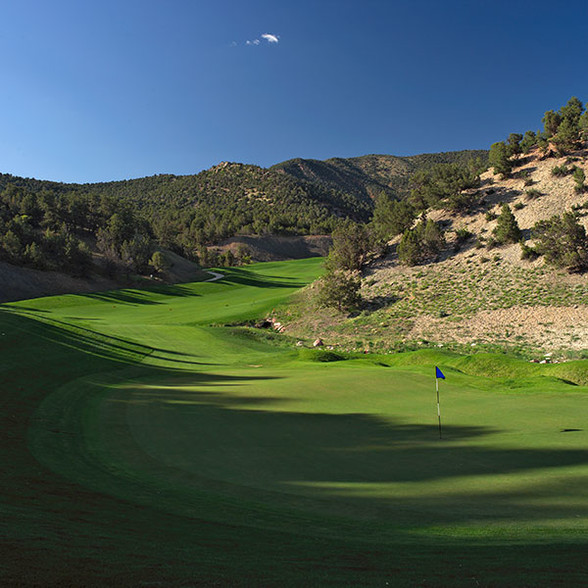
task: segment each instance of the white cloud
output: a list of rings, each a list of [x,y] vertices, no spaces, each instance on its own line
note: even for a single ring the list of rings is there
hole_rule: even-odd
[[[248,40],[244,43],[249,46],[257,46],[261,44],[262,40],[266,41],[269,44],[277,44],[279,41],[279,36],[272,34],[267,33],[260,35],[260,37],[253,40]]]
[[[268,43],[278,43],[279,41],[279,37],[273,34],[270,34],[266,33],[261,35],[261,38],[265,39]]]

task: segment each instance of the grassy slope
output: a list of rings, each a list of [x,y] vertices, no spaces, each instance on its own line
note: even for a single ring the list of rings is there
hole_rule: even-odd
[[[413,585],[423,583],[434,585],[544,585],[561,579],[569,585],[586,583],[583,561],[588,516],[586,430],[561,434],[561,429],[583,429],[587,389],[554,379],[553,366],[537,366],[486,355],[467,357],[436,351],[327,363],[304,360],[287,348],[271,347],[247,331],[207,326],[261,316],[320,271],[318,259],[230,270],[221,282],[165,287],[153,292],[127,291],[34,300],[1,307],[2,459],[2,523],[3,544],[0,577],[5,583],[138,585],[142,583],[252,585]],[[446,369],[447,381],[441,384],[445,428],[444,441],[438,441],[431,366],[436,363]],[[499,379],[472,376],[481,370],[489,375],[502,369]],[[585,374],[581,362],[567,367]]]

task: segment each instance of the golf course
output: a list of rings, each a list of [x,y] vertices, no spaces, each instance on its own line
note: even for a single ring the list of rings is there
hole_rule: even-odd
[[[0,305],[1,532],[0,585],[44,586],[532,586],[588,584],[588,360],[539,365],[500,354],[459,355],[434,348],[390,355],[349,355],[297,346],[287,335],[245,326],[286,305],[289,297],[322,274],[321,258],[222,269],[223,277],[215,281],[33,299]],[[440,439],[435,388],[435,365],[446,375],[439,383],[442,424]]]

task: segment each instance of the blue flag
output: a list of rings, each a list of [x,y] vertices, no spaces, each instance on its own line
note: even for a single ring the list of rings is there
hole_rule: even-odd
[[[436,378],[445,379],[445,377],[444,375],[438,367],[435,367],[436,371]]]

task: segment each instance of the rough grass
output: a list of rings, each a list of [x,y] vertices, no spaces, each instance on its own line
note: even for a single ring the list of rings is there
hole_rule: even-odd
[[[229,272],[223,281],[148,291],[136,290],[28,301],[0,307],[1,458],[2,498],[0,579],[4,585],[215,585],[248,586],[350,585],[436,586],[585,584],[588,455],[584,413],[588,388],[567,383],[585,379],[586,361],[548,366],[531,364],[502,355],[463,356],[438,349],[396,355],[350,354],[283,348],[243,328],[215,327],[264,315],[321,271],[317,260],[259,265]],[[448,378],[441,382],[443,440],[438,439],[433,365],[440,365]],[[312,361],[332,355],[340,361]]]

